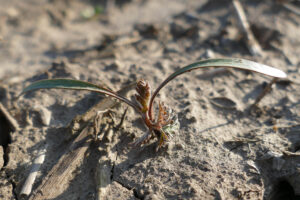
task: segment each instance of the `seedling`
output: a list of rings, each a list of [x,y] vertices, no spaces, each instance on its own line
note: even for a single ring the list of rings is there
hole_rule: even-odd
[[[148,131],[133,143],[137,146],[141,144],[148,143],[150,139],[156,136],[158,139],[158,147],[162,146],[174,132],[178,131],[179,127],[178,119],[176,114],[173,110],[166,106],[161,102],[158,103],[158,113],[156,116],[153,112],[153,106],[155,98],[159,92],[165,85],[178,76],[187,72],[200,68],[217,67],[234,68],[256,72],[276,78],[285,78],[286,74],[282,71],[268,66],[251,61],[242,59],[226,58],[220,59],[209,59],[200,61],[186,66],[176,71],[166,78],[151,95],[151,88],[148,82],[144,80],[139,80],[136,84],[136,89],[135,100],[130,100],[104,87],[87,82],[67,79],[51,79],[38,81],[30,85],[23,90],[22,94],[29,91],[40,89],[62,89],[85,90],[96,92],[108,95],[117,99],[131,106],[141,117],[148,130]]]

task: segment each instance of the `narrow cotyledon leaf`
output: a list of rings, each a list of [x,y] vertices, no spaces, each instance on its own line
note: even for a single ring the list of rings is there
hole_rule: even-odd
[[[148,115],[152,117],[152,106],[155,98],[159,92],[165,85],[176,77],[184,73],[197,69],[201,68],[216,67],[221,67],[232,68],[251,71],[263,74],[269,76],[277,78],[286,78],[286,73],[278,69],[262,64],[255,62],[243,59],[237,58],[219,58],[217,59],[208,59],[193,63],[182,68],[181,68],[173,73],[169,76],[160,84],[151,97],[149,105]]]
[[[96,92],[108,95],[115,98],[120,100],[126,103],[138,111],[139,110],[135,104],[126,98],[106,88],[87,82],[77,80],[65,79],[47,79],[45,80],[41,80],[33,83],[28,86],[24,89],[20,95],[21,95],[29,91],[41,89],[63,89],[80,90],[84,90]]]

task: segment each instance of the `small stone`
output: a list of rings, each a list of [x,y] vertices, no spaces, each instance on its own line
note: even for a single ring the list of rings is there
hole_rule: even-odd
[[[250,168],[250,172],[260,174],[260,171],[256,164],[253,160],[249,160],[246,162]]]
[[[170,66],[170,62],[167,60],[163,60],[158,62],[155,64],[155,67],[162,71],[164,74],[166,72],[166,68],[167,70]]]
[[[165,53],[176,53],[180,52],[180,48],[178,44],[179,43],[172,42],[174,43],[168,43],[165,48]]]
[[[156,25],[150,24],[136,24],[134,28],[138,31],[140,35],[146,38],[155,38],[157,37],[159,33],[159,29]]]
[[[189,25],[182,21],[177,21],[170,24],[170,31],[174,38],[179,38],[183,37],[192,38],[198,37],[199,28],[197,26],[193,25]]]
[[[49,126],[51,120],[52,112],[45,108],[45,107],[38,105],[39,106],[35,106],[34,110],[35,108],[35,112],[36,110],[39,114],[40,120],[43,125],[48,126]]]
[[[7,85],[8,84],[16,84],[22,82],[23,79],[25,79],[21,76],[13,76],[9,78],[6,80]]]
[[[152,194],[146,195],[144,199],[147,200],[162,200],[163,198],[155,194],[151,193]]]
[[[111,70],[115,71],[119,69],[121,69],[125,66],[124,65],[121,61],[117,60],[116,59],[113,63],[105,67],[105,70]]]
[[[269,151],[261,157],[260,160],[267,160],[273,158],[279,158],[284,154],[272,151]]]
[[[17,18],[18,17],[20,13],[19,12],[16,8],[12,7],[10,9],[9,7],[6,11],[8,16],[12,18]]]
[[[186,147],[181,143],[177,143],[175,147],[178,149],[184,149]]]
[[[215,58],[215,54],[212,50],[208,49],[206,49],[202,56],[202,58],[206,58],[207,59],[211,58]]]
[[[73,128],[71,128],[75,131],[78,131],[80,128],[80,123],[76,123],[76,122],[73,124]]]

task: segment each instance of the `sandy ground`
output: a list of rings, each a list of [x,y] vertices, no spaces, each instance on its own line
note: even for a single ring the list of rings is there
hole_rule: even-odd
[[[300,114],[299,72],[300,16],[272,1],[242,1],[253,30],[263,49],[263,56],[251,56],[238,28],[238,21],[231,2],[226,0],[219,1],[147,0],[119,1],[107,7],[106,1],[43,1],[37,0],[19,1],[15,0],[9,1],[0,0],[0,101],[17,123],[19,128],[9,127],[9,121],[2,112],[0,118],[0,199],[21,199],[20,192],[39,150],[47,147],[46,157],[33,187],[33,192],[42,184],[50,170],[66,152],[78,132],[70,133],[70,122],[77,116],[83,113],[106,97],[94,93],[56,90],[43,90],[29,93],[16,100],[23,88],[34,81],[47,78],[70,78],[104,84],[113,89],[117,90],[141,78],[147,79],[154,89],[168,75],[180,67],[205,58],[230,57],[245,58],[273,66],[286,72],[291,81],[281,81],[275,84],[272,90],[261,102],[255,111],[248,109],[271,79],[257,74],[234,70],[204,78],[200,75],[207,70],[200,70],[178,77],[161,91],[159,98],[178,113],[181,130],[173,136],[166,147],[155,152],[156,141],[133,149],[130,144],[147,130],[130,107],[121,127],[116,128],[127,106],[122,104],[111,109],[112,115],[105,117],[109,126],[106,130],[110,135],[104,141],[92,142],[75,169],[70,172],[65,184],[57,184],[57,193],[53,196],[44,196],[43,199],[180,199],[300,199]],[[108,182],[104,185],[99,182],[99,175],[106,161]],[[87,12],[100,7],[105,9],[97,15],[83,17]],[[134,95],[134,90],[127,95]]]

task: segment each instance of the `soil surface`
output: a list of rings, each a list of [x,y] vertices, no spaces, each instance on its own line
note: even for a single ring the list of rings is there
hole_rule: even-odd
[[[64,184],[57,183],[57,192],[52,196],[45,196],[41,199],[70,200],[83,199],[300,199],[300,88],[299,83],[300,47],[300,16],[285,7],[281,1],[241,1],[255,36],[262,48],[262,56],[252,56],[244,40],[234,8],[229,0],[200,1],[196,0],[165,0],[89,1],[45,0],[11,1],[0,0],[0,101],[7,113],[0,112],[0,199],[29,199],[19,195],[40,150],[46,148],[45,160],[38,172],[33,188],[33,193],[43,184],[48,173],[58,162],[80,131],[73,131],[72,119],[84,113],[106,97],[95,93],[63,90],[41,90],[29,93],[17,98],[24,87],[37,80],[53,78],[71,78],[104,85],[116,91],[142,78],[148,80],[153,89],[170,74],[181,67],[196,61],[207,58],[232,57],[249,59],[275,67],[287,72],[289,80],[279,80],[257,106],[250,108],[271,78],[245,71],[233,70],[207,76],[200,75],[210,70],[199,70],[180,76],[166,86],[160,93],[158,99],[175,110],[180,122],[180,130],[171,137],[168,144],[156,152],[157,139],[134,149],[130,144],[147,131],[133,109],[129,108],[120,127],[119,123],[127,107],[125,104],[116,104],[104,118],[109,126],[102,124],[108,134],[99,133],[103,141],[92,141],[79,163],[69,174]],[[128,97],[135,95],[133,90],[127,93]],[[299,5],[290,3],[293,8],[299,9]],[[107,177],[107,182],[103,182],[103,177]]]

